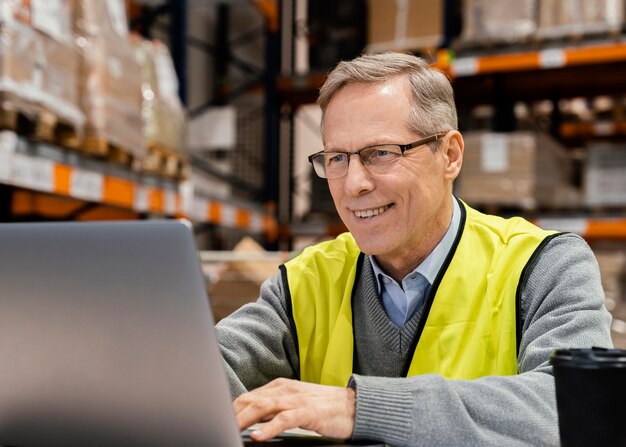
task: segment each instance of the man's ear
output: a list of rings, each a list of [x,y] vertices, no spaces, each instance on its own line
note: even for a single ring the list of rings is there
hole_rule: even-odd
[[[464,143],[463,138],[460,132],[453,130],[448,133],[442,142],[441,147],[440,145],[446,163],[445,170],[445,176],[451,180],[456,179],[460,172],[463,160],[464,148]]]

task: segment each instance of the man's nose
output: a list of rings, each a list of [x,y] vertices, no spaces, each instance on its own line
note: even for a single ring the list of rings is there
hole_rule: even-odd
[[[352,195],[359,195],[373,189],[373,183],[371,174],[362,161],[359,154],[351,154],[345,178],[345,183],[346,192]]]

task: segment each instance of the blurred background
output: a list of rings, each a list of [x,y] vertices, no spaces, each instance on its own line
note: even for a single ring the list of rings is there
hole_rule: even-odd
[[[320,112],[314,101],[327,72],[341,60],[368,53],[396,50],[420,55],[447,74],[452,81],[466,146],[464,166],[454,192],[477,209],[504,216],[521,215],[545,228],[578,233],[587,239],[599,260],[607,306],[614,316],[613,336],[617,346],[626,348],[626,57],[625,0],[22,0],[0,0],[0,218],[2,222],[187,218],[193,225],[217,320],[258,296],[258,284],[277,271],[277,266],[303,247],[346,231],[334,209],[325,181],[315,177],[305,157],[322,148],[319,133]]]

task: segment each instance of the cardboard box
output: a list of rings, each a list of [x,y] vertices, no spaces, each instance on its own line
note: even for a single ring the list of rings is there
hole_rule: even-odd
[[[148,147],[158,147],[181,153],[185,139],[185,113],[178,95],[178,81],[171,56],[166,46],[158,41],[148,41],[136,37],[133,42],[135,48],[137,60],[141,68],[142,77],[144,130],[144,136]]]
[[[552,36],[556,37],[565,35],[569,33],[578,32],[577,28],[580,24],[580,11],[575,9],[575,1],[565,0],[541,0],[539,4],[538,17],[538,35],[545,36]]]
[[[622,1],[608,0],[540,0],[538,14],[538,27],[537,36],[545,38],[558,38],[591,34],[619,32],[624,22],[624,10],[625,6]]]
[[[140,67],[135,56],[135,51],[128,38],[128,31],[123,0],[103,1],[99,0],[75,0],[76,6],[73,21],[73,27],[80,43],[81,55],[81,80],[80,85],[81,105],[86,117],[86,138],[106,142],[123,150],[137,158],[142,158],[147,154],[142,129],[142,79]]]
[[[615,346],[622,349],[626,349],[626,244],[613,241],[609,243],[598,242],[591,245],[598,262],[600,270],[602,285],[605,295],[605,304],[607,308],[612,314],[613,318],[611,334]]]
[[[444,35],[444,0],[414,0],[404,1],[382,0],[368,0],[368,44],[366,52],[375,53],[391,50],[409,50],[434,49],[441,45]]]
[[[72,126],[80,134],[85,118],[79,105],[78,86],[79,64],[79,56],[70,24],[72,0],[60,0],[45,2],[38,2],[2,0],[0,4],[0,73],[2,77],[0,83],[0,90],[3,94],[5,110],[10,109],[34,118],[42,112],[49,112],[58,120]]]
[[[496,43],[514,43],[526,40],[534,34],[537,28],[536,16],[537,0],[464,0],[462,10],[463,24],[462,28],[461,41],[467,43],[485,44]]]
[[[589,206],[622,206],[626,204],[626,146],[617,144],[607,143],[594,143],[588,148],[584,174],[585,203]]]
[[[460,176],[455,183],[455,192],[472,206],[507,206],[531,210],[541,206],[561,208],[568,205],[573,206],[577,204],[576,196],[569,183],[570,165],[567,155],[562,147],[547,135],[530,131],[521,131],[509,133],[470,132],[464,133],[465,147],[464,161]]]
[[[7,100],[3,102],[3,108],[11,107],[13,109],[22,110],[21,106],[28,108],[36,98],[36,93],[41,91],[41,83],[42,69],[39,63],[37,56],[41,49],[41,44],[34,29],[20,23],[1,21],[0,26],[0,72],[1,76],[0,83],[0,91]]]
[[[260,286],[265,280],[278,273],[280,264],[287,261],[287,255],[282,259],[274,257],[263,259],[254,255],[263,255],[264,249],[250,237],[244,237],[235,247],[232,252],[242,254],[241,260],[228,262],[219,274],[218,279],[209,286],[208,292],[211,300],[214,317],[216,321],[227,316],[245,304],[256,301],[260,294]],[[246,260],[246,254],[250,256]]]

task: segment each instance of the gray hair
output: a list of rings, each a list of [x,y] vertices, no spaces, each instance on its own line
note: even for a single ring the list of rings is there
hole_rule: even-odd
[[[438,132],[457,129],[458,122],[452,86],[445,74],[430,65],[423,59],[409,54],[388,52],[374,55],[364,55],[350,61],[342,61],[331,71],[321,89],[317,102],[322,110],[321,130],[323,135],[325,112],[333,96],[346,85],[353,83],[370,83],[383,82],[398,76],[406,76],[409,82],[413,98],[413,107],[407,123],[410,129],[424,136],[432,135]]]

